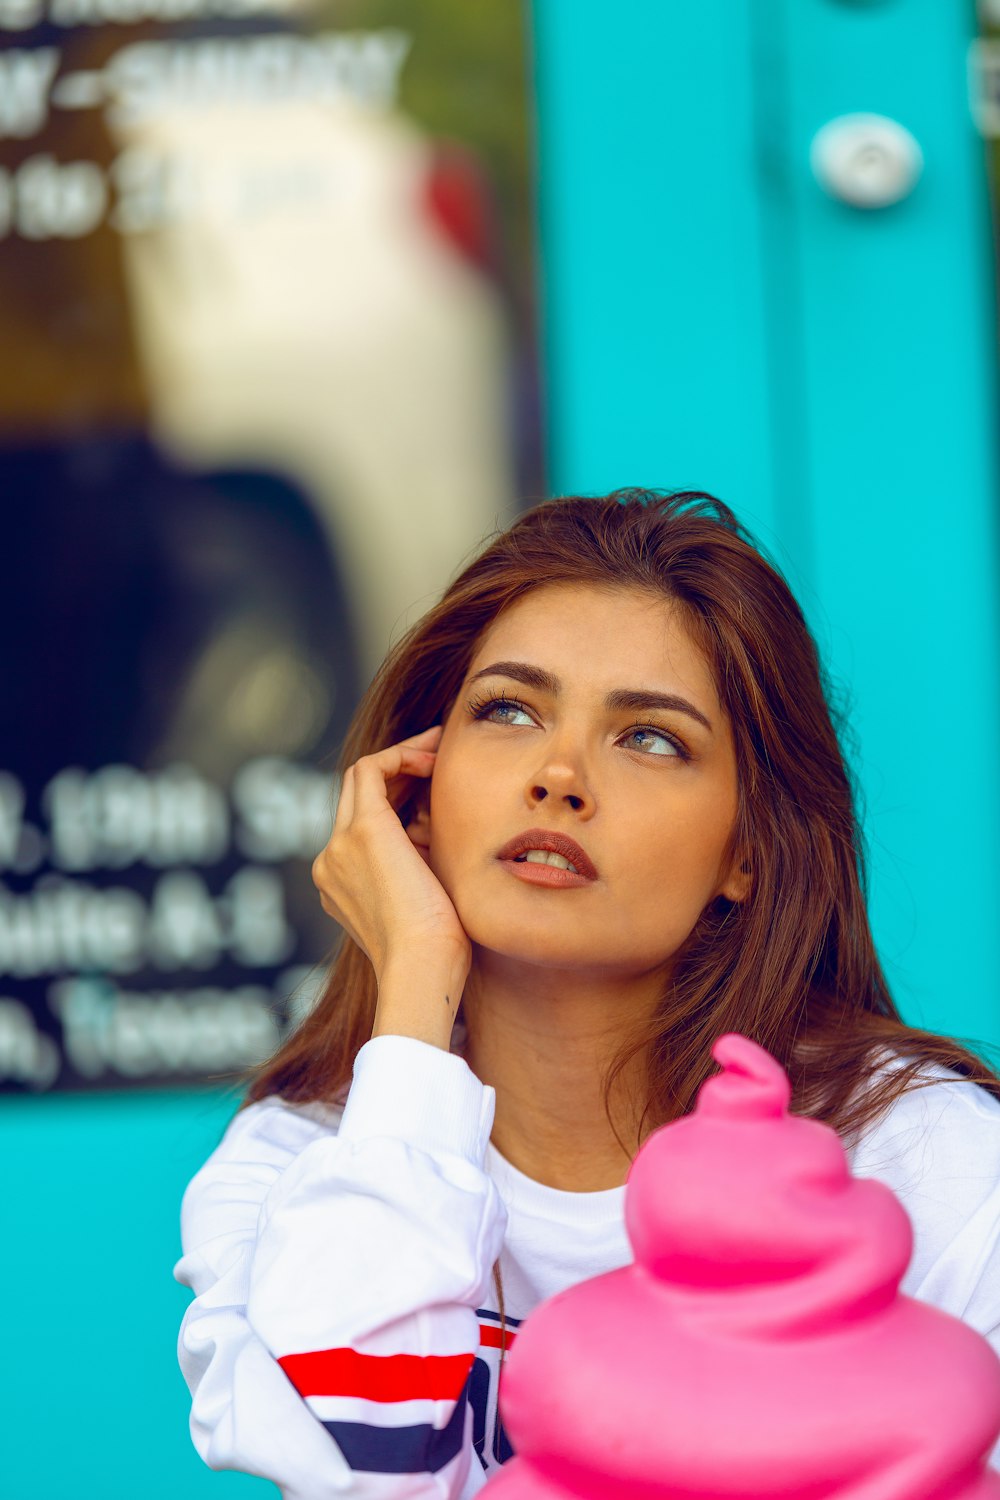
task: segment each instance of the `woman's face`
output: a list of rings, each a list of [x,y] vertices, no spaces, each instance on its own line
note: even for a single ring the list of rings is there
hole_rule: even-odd
[[[738,859],[726,859],[737,810],[737,771],[730,727],[721,707],[710,666],[670,600],[630,587],[557,584],[538,587],[500,616],[482,639],[443,731],[430,793],[430,861],[474,944],[510,959],[625,978],[667,967],[708,903],[721,894],[740,901],[748,887]],[[545,844],[556,846],[556,866],[546,863]],[[577,873],[558,868],[569,859]]]

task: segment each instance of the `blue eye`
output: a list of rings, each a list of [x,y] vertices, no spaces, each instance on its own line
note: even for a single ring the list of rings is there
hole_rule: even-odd
[[[657,756],[686,758],[685,753],[679,742],[665,732],[649,726],[637,726],[627,732],[622,741],[630,747]],[[645,743],[636,743],[641,740]]]
[[[469,709],[475,719],[495,723],[512,725],[519,727],[530,725],[534,722],[521,704],[515,700],[504,697],[490,698],[470,703]]]

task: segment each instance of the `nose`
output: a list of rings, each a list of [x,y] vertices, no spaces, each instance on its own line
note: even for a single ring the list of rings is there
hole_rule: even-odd
[[[564,804],[575,812],[587,817],[595,810],[595,801],[579,769],[564,761],[552,761],[540,769],[539,773],[530,780],[525,789],[527,803],[533,809],[547,801],[553,804]]]

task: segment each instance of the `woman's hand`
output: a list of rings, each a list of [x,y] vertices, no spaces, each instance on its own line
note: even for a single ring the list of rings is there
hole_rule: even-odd
[[[412,738],[360,759],[345,772],[331,838],[314,862],[312,872],[324,910],[340,924],[371,960],[379,986],[379,1001],[374,1032],[410,1035],[447,1048],[457,1007],[471,963],[471,945],[451,901],[401,823],[397,810],[412,793],[414,778],[430,778],[442,729],[438,725]]]

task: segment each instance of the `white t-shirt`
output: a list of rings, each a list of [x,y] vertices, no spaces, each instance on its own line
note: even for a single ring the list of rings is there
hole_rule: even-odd
[[[492,1265],[500,1260],[509,1348],[520,1322],[542,1298],[632,1260],[623,1222],[624,1187],[582,1194],[545,1187],[518,1172],[490,1144],[495,1097],[459,1056],[404,1037],[384,1036],[362,1047],[344,1108],[266,1100],[242,1110],[186,1191],[182,1211],[183,1254],[174,1275],[196,1293],[182,1324],[178,1355],[193,1397],[191,1431],[207,1464],[265,1476],[290,1500],[400,1500],[411,1497],[468,1500],[511,1451],[496,1414],[501,1332]],[[937,1082],[905,1093],[848,1153],[855,1175],[876,1177],[895,1191],[912,1219],[916,1247],[901,1289],[964,1320],[1000,1348],[1000,1100],[940,1069]]]

